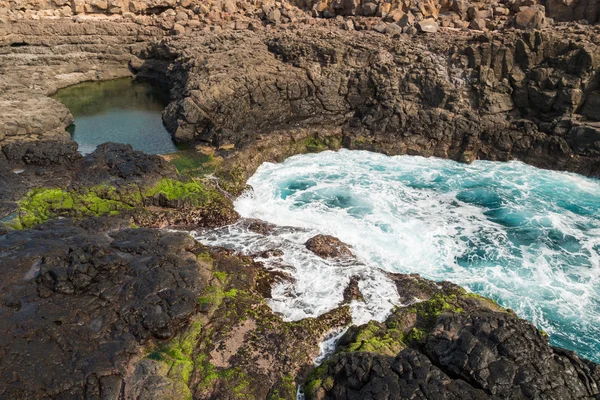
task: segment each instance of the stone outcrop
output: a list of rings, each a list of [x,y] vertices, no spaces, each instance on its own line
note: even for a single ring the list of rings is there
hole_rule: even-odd
[[[0,343],[2,382],[0,386],[0,396],[4,398],[20,398],[93,397],[117,398],[120,393],[121,377],[126,374],[128,363],[134,358],[140,356],[144,346],[154,340],[171,338],[198,310],[197,297],[208,285],[209,271],[195,260],[198,247],[190,237],[184,234],[144,229],[123,229],[124,221],[88,220],[78,225],[62,222],[47,225],[37,231],[16,231],[0,238],[0,264],[3,273],[0,317],[3,321]]]
[[[311,238],[305,243],[306,248],[319,256],[323,258],[329,258],[352,257],[353,255],[348,246],[335,237],[328,235],[318,235]]]
[[[305,386],[305,392],[308,399],[371,399],[380,398],[401,399],[418,397],[448,399],[564,398],[577,399],[595,399],[600,393],[598,366],[579,358],[574,353],[551,347],[546,335],[508,310],[504,310],[492,301],[466,292],[453,284],[446,282],[436,285],[415,275],[393,275],[400,293],[413,293],[421,302],[396,309],[384,323],[371,322],[365,325],[351,328],[340,340],[334,356],[312,372]]]
[[[237,256],[222,249],[210,249],[196,243],[189,235],[142,228],[132,229],[127,221],[110,217],[99,217],[76,222],[68,220],[50,222],[31,230],[14,231],[0,237],[0,267],[3,277],[0,287],[0,333],[0,398],[84,398],[88,399],[167,398],[294,398],[298,378],[306,374],[318,352],[318,343],[329,329],[350,324],[349,309],[338,308],[318,318],[286,323],[271,311],[258,289],[271,281],[269,274],[250,258]]]
[[[147,27],[132,23],[91,20],[79,23],[62,19],[57,21],[45,19],[40,21],[27,20],[6,24],[0,24],[0,46],[3,50],[0,56],[0,104],[2,111],[0,115],[0,163],[55,164],[68,163],[77,157],[77,149],[66,129],[73,121],[72,115],[63,104],[48,97],[60,88],[84,81],[109,79],[130,76],[128,64],[132,54],[146,48],[148,41],[159,39],[164,32],[160,29]]]
[[[572,30],[504,33],[500,35],[456,35],[451,42],[443,36],[389,38],[373,32],[349,33],[336,29],[299,27],[300,36],[291,31],[277,30],[263,35],[236,33],[225,35],[203,35],[200,40],[171,40],[161,45],[175,61],[167,75],[177,88],[164,116],[166,125],[180,141],[198,140],[220,147],[234,146],[237,153],[248,151],[236,167],[247,170],[246,177],[257,167],[250,159],[270,160],[269,151],[279,154],[302,140],[316,149],[335,147],[327,137],[334,136],[343,147],[378,151],[390,154],[416,154],[454,159],[469,162],[476,159],[503,160],[518,159],[543,168],[562,169],[594,176],[600,175],[598,141],[600,131],[592,110],[598,83],[598,27],[576,32]],[[278,136],[287,144],[271,145]]]
[[[272,284],[290,277],[266,272],[251,258],[201,246],[186,235],[147,229],[169,227],[200,228],[226,225],[238,219],[227,192],[241,193],[250,174],[264,161],[280,161],[293,154],[343,148],[443,157],[461,161],[519,159],[537,166],[600,176],[600,36],[598,4],[595,0],[470,2],[458,0],[297,0],[289,2],[162,0],[0,0],[0,220],[0,270],[4,273],[0,290],[0,398],[295,398],[297,384],[304,383],[308,398],[519,398],[524,397],[599,398],[600,368],[572,353],[549,346],[547,336],[499,305],[447,283],[436,283],[409,275],[388,275],[397,284],[401,304],[385,322],[350,327],[332,358],[308,376],[319,342],[330,329],[350,325],[349,308],[338,308],[316,319],[285,322],[266,305]],[[163,158],[135,152],[127,145],[105,144],[84,158],[64,129],[74,120],[68,109],[48,96],[70,84],[130,76],[168,84],[172,99],[162,116],[175,141],[209,146],[215,159],[214,178],[184,176]],[[352,256],[349,249],[331,238],[320,238],[315,249],[325,257]],[[344,291],[344,302],[362,301],[357,274]],[[247,229],[267,235],[274,226],[247,220]]]
[[[7,216],[0,227],[13,228],[29,228],[51,219],[69,217],[80,219],[91,216],[120,215],[140,226],[159,228],[164,227],[213,227],[233,223],[238,217],[229,198],[211,181],[194,179],[178,174],[173,165],[156,155],[149,155],[133,150],[130,145],[105,143],[85,157],[79,157],[68,166],[28,165],[16,172],[0,167],[0,182],[6,183],[5,189],[0,192],[0,215]]]
[[[117,12],[111,18],[89,10],[73,19],[45,17],[32,22],[33,15],[21,15],[0,26],[1,103],[4,107],[0,117],[0,159],[13,163],[66,163],[77,157],[74,148],[63,128],[73,120],[66,108],[47,97],[61,87],[82,81],[134,75],[164,82],[171,86],[172,101],[164,114],[165,124],[178,142],[200,141],[222,149],[235,145],[236,154],[247,150],[250,157],[271,161],[304,147],[310,151],[343,146],[400,154],[434,155],[468,162],[478,158],[496,160],[519,159],[538,166],[598,176],[598,118],[595,105],[598,88],[598,26],[554,24],[540,31],[514,31],[509,27],[542,28],[548,18],[543,17],[542,4],[469,5],[458,1],[447,4],[431,2],[412,4],[364,2],[378,7],[373,18],[365,18],[348,3],[276,3],[239,8],[245,3],[211,2],[202,26],[185,26],[185,35],[175,35],[158,15],[172,16],[176,22],[181,7],[195,15],[196,3],[148,4],[132,14],[143,19],[127,18]],[[242,182],[257,166],[246,160],[225,162],[227,168],[239,168]],[[477,30],[458,31],[445,23],[445,11],[461,16],[459,21]],[[255,154],[261,142],[287,141],[284,147]],[[505,19],[499,32],[480,33],[498,20]],[[339,18],[319,18],[331,6]],[[292,9],[306,15],[300,19],[288,18]],[[23,6],[41,12],[52,5]],[[310,17],[321,4],[328,6]],[[22,9],[11,5],[10,12]]]

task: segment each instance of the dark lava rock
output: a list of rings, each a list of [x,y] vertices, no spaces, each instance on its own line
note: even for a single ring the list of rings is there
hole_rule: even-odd
[[[264,235],[268,235],[272,233],[277,226],[261,220],[255,219],[246,219],[242,221],[242,225],[252,232]]]
[[[130,360],[143,352],[143,345],[152,341],[169,338],[198,310],[197,297],[207,285],[208,274],[196,260],[197,245],[189,235],[145,229],[123,229],[129,224],[119,219],[95,218],[75,224],[66,220],[45,224],[34,230],[14,231],[0,237],[0,321],[0,398],[98,398],[99,391],[120,393],[121,381]]]
[[[282,257],[284,254],[283,250],[277,249],[268,249],[270,250],[266,250],[254,255],[255,257],[264,258]]]
[[[549,346],[547,335],[539,331],[530,323],[517,317],[512,311],[504,309],[491,300],[472,294],[448,282],[434,283],[413,275],[394,275],[399,294],[419,302],[395,309],[384,323],[370,322],[364,325],[350,328],[340,340],[335,355],[322,366],[314,370],[305,385],[308,399],[410,399],[417,398],[440,399],[520,399],[524,398],[553,399],[598,399],[600,395],[600,375],[596,364],[579,358],[575,353]]]
[[[4,145],[1,149],[4,156],[9,163],[22,163],[29,165],[50,166],[60,164],[68,164],[80,160],[82,156],[77,152],[78,146],[73,140],[69,142],[49,140],[42,140],[31,142],[15,142]]]
[[[352,276],[347,286],[344,290],[343,295],[343,303],[348,303],[354,300],[360,301],[364,300],[363,296],[359,288],[359,283],[360,277],[356,276]]]
[[[93,186],[103,183],[113,183],[142,184],[152,184],[163,178],[175,178],[177,174],[175,167],[160,156],[147,154],[133,149],[131,145],[108,142],[100,145],[90,154],[83,159],[79,173],[75,176],[75,182],[79,185]]]
[[[335,237],[328,235],[318,235],[308,240],[305,244],[306,248],[321,257],[325,258],[352,257],[353,255],[347,245]]]
[[[451,378],[431,363],[427,357],[412,349],[406,349],[399,353],[396,358],[373,353],[359,352],[333,356],[326,366],[328,380],[326,388],[322,387],[310,398],[319,399],[334,399],[355,400],[378,399],[468,399],[490,399],[489,395],[481,389],[474,388],[462,380]]]
[[[573,353],[568,354],[563,351],[557,351],[548,345],[548,341],[533,325],[520,319],[516,315],[486,311],[479,311],[471,313],[456,313],[445,315],[440,315],[433,329],[433,334],[429,335],[422,347],[423,351],[434,363],[450,375],[466,381],[474,387],[480,387],[490,394],[505,398],[565,398],[574,399],[593,398],[600,395],[599,386],[586,362]]]

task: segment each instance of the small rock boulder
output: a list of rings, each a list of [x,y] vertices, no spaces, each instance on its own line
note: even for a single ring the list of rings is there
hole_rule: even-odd
[[[281,14],[280,10],[276,9],[274,9],[268,13],[267,16],[267,20],[269,23],[276,24],[280,23],[281,19]]]
[[[367,3],[362,5],[362,11],[363,15],[368,17],[373,16],[376,14],[378,5],[374,3]]]
[[[519,13],[517,13],[514,19],[514,24],[515,28],[523,30],[531,30],[540,29],[544,26],[545,22],[545,16],[543,12],[536,8],[531,7],[522,9]]]
[[[434,33],[438,31],[439,27],[437,23],[434,19],[427,19],[417,22],[416,26],[419,32],[428,33]]]
[[[402,28],[396,24],[394,23],[390,23],[392,24],[387,25],[384,31],[384,33],[390,36],[395,37],[400,36],[402,33]]]
[[[306,248],[322,258],[352,257],[353,255],[348,246],[337,238],[329,235],[318,235],[308,240],[305,244]]]
[[[354,300],[359,301],[364,301],[364,297],[360,291],[359,284],[360,278],[357,276],[352,276],[348,284],[343,293],[343,303],[345,304],[349,303]]]
[[[473,19],[469,25],[469,29],[483,31],[487,30],[486,26],[486,22],[482,19]]]
[[[415,18],[413,14],[409,11],[407,13],[403,15],[397,23],[400,27],[404,27],[409,26],[414,24],[415,20]]]

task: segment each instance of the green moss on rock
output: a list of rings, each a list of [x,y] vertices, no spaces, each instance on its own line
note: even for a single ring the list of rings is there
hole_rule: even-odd
[[[201,206],[211,201],[219,200],[223,197],[217,190],[206,185],[198,181],[193,180],[186,182],[166,178],[161,180],[158,184],[145,192],[143,197],[153,197],[158,195],[162,195],[168,200],[188,200],[195,206]]]
[[[19,202],[18,220],[20,228],[28,228],[57,217],[67,217],[82,218],[88,216],[97,216],[105,214],[115,215],[124,210],[130,209],[134,206],[117,199],[113,188],[109,188],[102,186],[98,186],[78,191],[65,191],[61,189],[35,189],[29,192],[27,196]]]
[[[403,335],[398,329],[388,329],[385,325],[372,321],[356,329],[353,340],[339,349],[346,352],[361,351],[372,352],[394,356],[401,350],[406,347],[403,341]]]
[[[235,213],[231,202],[208,184],[195,180],[183,181],[165,178],[147,190],[141,192],[139,187],[135,185],[117,188],[109,185],[99,185],[87,188],[68,190],[57,188],[39,188],[31,190],[19,203],[19,208],[15,219],[4,224],[10,229],[22,229],[29,228],[55,218],[66,217],[78,219],[95,216],[108,215],[117,215],[125,211],[140,211],[131,215],[141,215],[148,214],[145,206],[160,203],[162,197],[167,200],[166,205],[178,210],[182,208],[192,208],[205,210],[212,220],[219,220],[220,216],[225,220],[231,219]]]

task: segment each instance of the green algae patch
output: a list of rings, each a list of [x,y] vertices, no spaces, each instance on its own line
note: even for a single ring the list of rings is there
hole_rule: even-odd
[[[18,210],[14,219],[3,224],[7,229],[26,229],[55,218],[71,218],[78,219],[106,215],[117,215],[126,211],[136,224],[146,226],[152,221],[155,210],[150,211],[146,206],[158,206],[166,212],[176,212],[180,214],[172,216],[172,220],[187,223],[193,218],[213,224],[232,222],[237,216],[230,200],[225,197],[215,188],[206,183],[188,178],[186,181],[164,178],[148,189],[142,190],[136,185],[116,187],[109,185],[97,185],[92,187],[69,190],[58,188],[39,188],[31,190],[18,204]]]
[[[341,147],[341,140],[336,137],[325,137],[323,138],[317,135],[313,135],[306,138],[302,144],[306,147],[306,152],[312,153],[316,152],[320,152],[328,150],[339,150]]]
[[[481,306],[489,309],[493,311],[506,312],[512,312],[512,310],[507,309],[498,304],[495,300],[480,295],[475,293],[464,293],[463,297],[474,300],[480,304]]]
[[[168,379],[169,385],[182,388],[182,393],[191,393],[196,398],[263,399],[295,399],[297,379],[312,366],[312,361],[318,353],[318,344],[326,332],[334,328],[348,325],[351,321],[349,307],[338,308],[318,318],[309,318],[299,321],[287,322],[273,312],[259,290],[259,282],[266,273],[252,258],[234,254],[224,249],[210,249],[201,247],[196,254],[196,261],[210,272],[210,278],[198,298],[198,312],[189,326],[173,338],[157,346],[140,362],[160,364],[160,376]]]
[[[192,202],[192,204],[197,206],[202,205],[211,200],[222,197],[217,191],[197,181],[184,182],[167,178],[163,179],[154,187],[145,192],[145,197],[152,197],[158,195],[162,195],[168,200],[188,200]]]
[[[396,329],[389,329],[383,324],[371,320],[369,323],[357,328],[351,333],[352,339],[350,342],[340,347],[339,351],[348,352],[361,351],[378,353],[387,355],[394,356],[406,346],[403,341],[404,337],[402,333]]]
[[[105,214],[115,215],[124,210],[133,209],[133,205],[117,199],[114,189],[100,186],[81,191],[65,191],[61,189],[35,189],[29,192],[27,196],[19,202],[18,221],[19,228],[28,228],[58,217],[67,217],[82,218],[88,216],[97,216]]]
[[[440,315],[445,312],[458,313],[463,312],[463,309],[457,305],[458,298],[456,294],[447,295],[442,293],[436,293],[428,300],[416,304],[408,308],[412,311],[416,312],[417,316],[421,319],[426,326],[432,326]]]
[[[281,400],[296,399],[296,386],[294,377],[291,375],[287,375],[282,378],[279,383],[276,387],[269,395],[267,399],[270,400]]]
[[[195,149],[185,149],[172,154],[162,156],[175,166],[177,170],[180,174],[192,177],[201,177],[214,172],[222,160],[212,154],[207,154]]]

